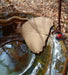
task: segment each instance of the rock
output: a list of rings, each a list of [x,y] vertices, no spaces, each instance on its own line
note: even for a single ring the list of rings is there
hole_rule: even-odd
[[[49,18],[41,17],[35,17],[37,18],[33,18],[28,21],[22,25],[22,35],[24,39],[26,42],[26,43],[32,52],[36,53],[40,53],[43,49],[44,44],[45,46],[45,40],[46,40],[48,36],[45,34],[49,34],[50,29],[53,25],[53,20]]]

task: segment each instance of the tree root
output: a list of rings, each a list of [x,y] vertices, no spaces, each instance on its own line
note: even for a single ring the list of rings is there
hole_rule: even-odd
[[[22,18],[18,16],[14,16],[8,19],[6,19],[4,20],[5,19],[0,19],[0,24],[4,24],[9,23],[15,20],[24,21],[28,21],[28,18]]]

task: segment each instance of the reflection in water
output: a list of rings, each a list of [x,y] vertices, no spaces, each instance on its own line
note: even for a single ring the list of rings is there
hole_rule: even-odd
[[[35,53],[34,55],[33,53],[32,58],[29,64],[25,70],[21,73],[18,75],[22,75],[31,67],[35,60]]]
[[[65,62],[65,51],[62,46],[61,41],[56,40],[55,35],[52,40],[53,42],[53,44],[51,44],[52,48],[50,48],[49,43],[47,47],[46,46],[46,50],[44,50],[41,54],[37,55],[34,54],[30,52],[29,48],[27,47],[25,43],[19,42],[17,41],[9,43],[0,48],[0,74],[2,75],[6,74],[4,75],[42,75],[40,74],[45,75],[62,75],[63,70]],[[50,64],[50,60],[51,58],[51,62]],[[4,51],[2,50],[5,49]],[[52,54],[52,59],[51,57]]]
[[[63,48],[61,43],[59,42],[61,41],[56,40],[55,37],[55,35],[53,39],[52,38],[53,44],[53,48],[51,49],[52,44],[50,47],[50,44],[48,45],[44,51],[40,54],[38,55],[34,55],[36,54],[31,53],[27,46],[23,43],[17,41],[15,42],[9,43],[2,47],[0,47],[0,74],[3,75],[50,75],[50,71],[51,73],[51,75],[62,75],[63,70],[65,61],[65,50]],[[1,28],[0,32],[0,37],[1,39],[2,37],[7,35],[8,36],[15,28],[12,26],[11,32],[10,29],[11,27],[10,26],[8,27],[8,26],[4,27],[3,28],[3,32],[1,32],[2,31],[2,27],[0,24],[0,30]],[[27,14],[21,15],[23,14],[16,14],[22,17],[31,18],[35,16],[31,15],[33,16],[29,15],[25,15]],[[4,16],[0,16],[0,18],[5,18],[5,16],[9,17],[8,18],[14,15],[3,15]],[[52,56],[51,65],[50,62],[50,57],[51,51],[53,55]],[[7,27],[9,31],[6,30]],[[11,23],[10,25],[12,25]]]
[[[44,52],[41,53],[40,55],[36,55],[36,58],[35,61],[29,70],[24,75],[62,75],[63,73],[66,57],[65,57],[65,49],[63,47],[61,42],[62,40],[59,41],[56,39],[56,36],[53,36],[52,40],[53,42],[51,42],[51,46],[52,48],[50,49],[49,46],[46,47],[46,50],[44,50]],[[53,56],[51,57],[50,54]],[[54,45],[52,46],[52,45]],[[52,43],[53,43],[53,44]],[[49,44],[48,45],[49,45]],[[51,60],[50,60],[51,59]]]
[[[33,63],[35,59],[35,54],[31,53],[28,48],[25,44],[26,43],[24,43],[17,41],[15,42],[8,43],[2,47],[0,47],[0,74],[3,75],[19,75],[20,74],[21,75],[25,73],[31,66]],[[11,23],[6,24],[2,25],[4,26],[0,25],[0,43],[1,45],[0,46],[5,43],[6,40],[11,41],[9,40],[14,40],[12,39],[13,37],[12,33],[13,34],[17,34],[13,31],[15,31],[17,25],[13,22],[11,20]],[[28,19],[35,17],[35,15],[27,14],[29,13],[25,13],[13,12],[15,13],[11,12],[13,13],[7,13],[1,14],[0,12],[0,19],[8,19],[14,16],[18,16],[24,18],[30,18]],[[26,21],[22,21],[22,25],[24,22]],[[2,37],[7,37],[5,39]],[[12,37],[10,37],[11,34]]]
[[[49,73],[50,72],[52,73],[50,75],[61,75],[63,74],[64,66],[66,58],[65,55],[65,50],[64,50],[60,41],[56,40],[55,36],[53,39],[53,43],[54,47],[53,45],[54,48],[52,48],[52,55],[51,66],[50,64],[51,67],[48,66],[48,69],[46,75],[49,75]]]
[[[66,59],[65,56],[65,52],[62,48],[62,44],[57,40],[54,38],[53,43],[54,41],[54,47],[53,54],[52,63],[51,67],[52,65],[51,70],[51,75],[55,75],[56,74],[57,75],[57,73],[60,75],[62,74],[64,66],[65,60]]]
[[[19,75],[19,73],[22,73],[22,74],[25,73],[30,67],[33,64],[35,58],[35,54],[33,54],[28,51],[28,47],[26,45],[19,42],[17,40],[16,42],[13,42],[5,45],[5,46],[3,46],[3,48],[0,48],[0,52],[2,52],[2,53],[0,54],[0,74],[3,75],[5,74],[5,75]],[[3,52],[3,48],[6,50],[6,52]],[[31,65],[28,64],[31,64]],[[8,53],[8,54],[7,53]],[[23,72],[23,73],[22,72]]]
[[[8,55],[4,52],[2,52],[2,54],[0,56],[0,74],[3,75],[8,75],[8,69],[11,71],[15,70],[14,69],[14,64]]]
[[[37,75],[38,72],[41,67],[41,64],[39,62],[35,67],[30,75]]]

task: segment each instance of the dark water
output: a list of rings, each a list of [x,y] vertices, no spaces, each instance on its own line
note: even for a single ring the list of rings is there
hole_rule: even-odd
[[[12,32],[13,34],[15,30],[17,26],[17,25],[13,20],[11,23],[8,23],[4,24],[6,23],[1,24],[0,22],[0,37],[5,36],[7,36],[11,34]],[[10,18],[14,16],[18,16],[22,18],[26,18],[30,19],[31,18],[36,17],[36,15],[25,13],[13,12],[9,12],[11,13],[0,13],[0,19],[1,19],[5,20]],[[22,21],[21,20],[22,24],[26,22],[27,21]],[[14,20],[17,21],[19,20]]]

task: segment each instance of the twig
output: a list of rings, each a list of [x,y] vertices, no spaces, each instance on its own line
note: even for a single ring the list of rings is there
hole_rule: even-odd
[[[5,20],[4,19],[0,19],[0,24],[3,24],[11,22],[15,20],[25,21],[23,20],[27,21],[29,19],[25,18],[22,18],[18,16],[14,16],[10,18]]]
[[[61,15],[61,0],[59,0],[59,6],[58,10],[59,8],[58,15],[58,24],[59,30],[61,33],[61,27],[60,23]]]

